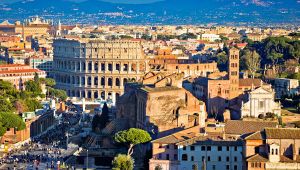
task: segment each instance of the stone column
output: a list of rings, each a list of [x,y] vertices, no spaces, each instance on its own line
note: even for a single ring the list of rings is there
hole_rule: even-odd
[[[120,63],[120,73],[124,72],[123,71],[123,64],[125,63],[121,62]]]
[[[128,66],[128,73],[131,73],[132,65],[129,61]]]
[[[94,76],[91,76],[91,87],[94,87]]]
[[[86,60],[85,65],[85,72],[88,72],[88,62]]]
[[[121,77],[119,78],[120,84],[120,88],[123,88],[124,84],[123,81],[123,77]]]
[[[136,65],[136,71],[138,75],[140,71],[140,63],[138,61]]]
[[[105,62],[105,71],[103,72],[108,72],[108,62]]]

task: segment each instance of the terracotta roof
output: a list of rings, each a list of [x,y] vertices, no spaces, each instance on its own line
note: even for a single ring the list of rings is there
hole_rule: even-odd
[[[169,144],[173,144],[184,141],[188,139],[190,139],[194,137],[196,137],[196,133],[192,133],[186,134],[188,133],[177,132],[179,133],[175,133],[171,135],[157,139],[151,142],[154,143],[158,143]]]
[[[299,163],[300,161],[300,156],[298,156],[300,155],[296,156],[296,160],[293,160],[293,159],[283,155],[281,155],[280,158],[280,162],[284,162],[291,163],[295,162]]]
[[[19,70],[10,70],[0,71],[0,74],[8,74],[13,73],[11,74],[16,73],[30,73],[39,72],[43,72],[41,70],[35,69],[21,69]]]
[[[252,86],[253,83],[254,87],[258,87],[262,85],[261,84],[262,80],[260,79],[254,79],[249,78],[245,79],[239,79],[239,86]]]
[[[269,139],[300,139],[300,129],[294,128],[266,128],[265,130],[266,138]]]
[[[257,131],[259,132],[256,132],[246,137],[245,140],[264,140],[265,138],[265,134],[261,131]]]
[[[19,64],[0,64],[0,68],[9,67],[22,67],[26,66],[27,68],[27,65]]]
[[[265,157],[261,155],[257,154],[256,154],[252,156],[245,160],[248,162],[268,162],[268,159]]]
[[[275,128],[277,126],[277,122],[256,121],[251,121],[235,120],[227,120],[225,124],[225,133],[228,134],[233,134],[237,135],[248,134],[263,130],[263,129],[267,127],[271,127]]]

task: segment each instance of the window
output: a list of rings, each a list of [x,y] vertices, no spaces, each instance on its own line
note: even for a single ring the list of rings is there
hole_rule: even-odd
[[[193,151],[195,150],[195,146],[190,146],[190,150]]]
[[[169,145],[166,145],[166,148],[169,149]]]
[[[222,146],[218,146],[218,151],[222,151]]]
[[[205,151],[205,146],[201,146],[201,151]],[[299,151],[300,153],[300,148]]]
[[[230,160],[230,159],[227,155],[226,160],[228,163]]]
[[[238,147],[236,145],[234,148],[234,151],[237,151],[238,149]]]
[[[169,160],[169,154],[166,154],[166,160]]]
[[[186,146],[183,146],[183,150],[186,150]]]
[[[207,151],[211,151],[211,146],[207,146]]]
[[[228,147],[227,145],[226,150],[229,151],[230,149],[229,145]]]
[[[230,166],[228,165],[226,165],[226,170],[229,170],[230,168]]]
[[[219,162],[223,161],[222,160],[221,156],[219,156],[218,159]]]
[[[215,170],[216,170],[216,165],[212,165],[212,169]]]
[[[276,155],[278,155],[278,149],[276,149],[275,152]]]
[[[237,162],[237,157],[234,157],[234,161]]]
[[[210,156],[208,156],[207,159],[207,161],[210,161]]]
[[[202,161],[206,160],[205,159],[204,155],[203,157],[202,155]]]
[[[235,166],[234,164],[234,170],[237,170],[238,169],[236,164]]]
[[[191,161],[194,161],[194,156],[191,156]]]
[[[112,64],[108,64],[108,70],[111,71],[112,71],[113,67],[112,69]]]
[[[176,154],[174,154],[174,160],[177,160],[178,159],[178,155]]]
[[[188,159],[188,158],[187,154],[183,154],[182,157],[182,161],[187,161]]]
[[[271,154],[274,155],[274,150],[273,148]]]

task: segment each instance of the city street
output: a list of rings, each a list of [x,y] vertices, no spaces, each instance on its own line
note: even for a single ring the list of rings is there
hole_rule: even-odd
[[[47,131],[47,133],[33,139],[28,143],[22,145],[20,149],[13,150],[5,157],[0,160],[1,165],[0,169],[24,169],[28,170],[33,169],[35,170],[38,169],[42,170],[47,169],[57,169],[58,165],[63,164],[69,156],[73,153],[76,148],[67,148],[67,142],[69,137],[72,137],[72,133],[67,132],[73,127],[76,126],[80,118],[80,115],[74,114],[63,113],[58,124],[53,128]]]

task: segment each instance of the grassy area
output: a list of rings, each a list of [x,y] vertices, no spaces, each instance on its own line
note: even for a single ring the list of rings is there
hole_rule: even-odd
[[[282,112],[281,110],[282,114],[282,115],[287,114],[289,115],[286,116],[291,116],[289,114],[293,114],[292,115],[296,114],[300,114],[295,107],[285,107],[287,108],[282,108]]]

